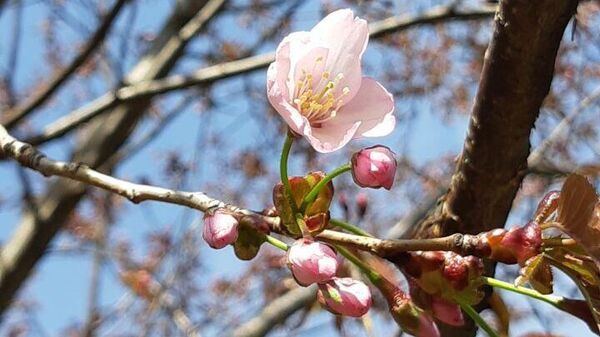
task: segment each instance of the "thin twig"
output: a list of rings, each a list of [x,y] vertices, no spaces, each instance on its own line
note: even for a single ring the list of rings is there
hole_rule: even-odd
[[[106,190],[120,195],[135,203],[139,203],[148,200],[152,200],[185,206],[204,212],[214,207],[225,207],[239,214],[251,216],[260,216],[254,212],[226,204],[219,200],[211,198],[201,192],[192,192],[180,191],[148,185],[138,184],[115,178],[92,169],[85,164],[79,163],[58,161],[50,159],[32,146],[17,140],[8,133],[4,127],[0,125],[0,147],[5,155],[17,161],[22,165],[37,171],[45,176],[58,176],[67,178]],[[264,217],[265,220],[277,225],[278,221],[273,221],[276,218]]]
[[[135,203],[151,200],[180,205],[192,208],[203,212],[216,207],[225,207],[236,213],[243,215],[260,217],[275,230],[279,227],[279,218],[263,216],[254,212],[234,206],[208,196],[202,192],[188,192],[135,183],[115,178],[92,169],[84,164],[52,160],[30,145],[17,140],[9,134],[4,127],[0,126],[0,147],[5,155],[17,161],[22,165],[32,169],[46,176],[58,176],[71,179],[115,193],[124,197]],[[375,238],[355,235],[330,230],[326,230],[315,237],[320,240],[337,244],[342,244],[373,253],[381,257],[392,257],[401,252],[421,250],[436,250],[453,251],[463,254],[480,255],[476,244],[479,240],[472,235],[455,234],[441,238],[414,240],[383,240]]]
[[[105,17],[95,32],[86,43],[80,53],[74,58],[70,64],[55,75],[42,90],[38,92],[30,98],[25,103],[6,112],[5,113],[4,125],[9,129],[13,127],[20,121],[45,102],[73,75],[78,68],[86,62],[97,48],[102,45],[102,41],[104,40],[113,24],[114,21],[120,11],[129,0],[118,0],[114,5],[110,11]]]

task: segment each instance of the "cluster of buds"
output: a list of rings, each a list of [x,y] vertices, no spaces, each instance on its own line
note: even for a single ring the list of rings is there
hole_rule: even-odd
[[[339,262],[336,252],[330,246],[313,240],[312,236],[316,235],[328,226],[330,217],[329,211],[334,191],[332,181],[324,185],[314,197],[305,201],[310,192],[326,177],[323,172],[313,172],[304,177],[289,177],[290,195],[286,195],[284,185],[280,182],[273,188],[273,198],[276,214],[280,216],[283,232],[299,239],[288,249],[287,262],[294,278],[300,286],[319,285],[318,298],[321,304],[330,311],[337,314],[355,317],[360,317],[368,311],[372,303],[371,293],[368,286],[362,282],[348,278],[336,278]],[[225,209],[217,209],[206,213],[204,220],[203,238],[212,248],[220,249],[233,243],[237,256],[244,259],[254,257],[261,242],[247,242],[243,238],[253,238],[240,232],[245,230],[239,224],[239,220],[230,212]],[[358,151],[352,158],[352,175],[356,183],[362,187],[391,189],[393,183],[397,164],[392,151],[385,146],[376,146]],[[366,194],[359,197],[360,217],[365,215],[367,204]]]
[[[484,296],[480,289],[483,272],[483,264],[480,258],[472,256],[462,256],[453,252],[435,251],[424,252],[419,251],[405,254],[404,259],[401,264],[404,270],[425,293],[433,296],[451,300],[458,298],[467,303],[472,304],[478,304]]]
[[[339,262],[336,252],[329,245],[306,238],[302,238],[296,241],[288,250],[287,259],[288,265],[297,283],[304,287],[315,283],[319,285],[318,300],[326,309],[335,314],[354,317],[359,317],[365,314],[370,308],[372,304],[372,297],[369,287],[362,282],[349,278],[336,278]]]

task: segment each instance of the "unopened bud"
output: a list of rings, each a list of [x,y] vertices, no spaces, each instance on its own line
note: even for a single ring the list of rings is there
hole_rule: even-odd
[[[541,246],[542,242],[541,229],[537,223],[533,221],[524,226],[512,228],[508,231],[501,229],[494,230],[486,234],[487,240],[491,250],[490,258],[496,261],[508,264],[518,263],[522,265],[530,258],[540,253]]]
[[[358,217],[359,219],[363,219],[367,211],[368,207],[368,197],[366,193],[362,192],[361,192],[357,194],[356,201]]]
[[[393,318],[398,324],[402,330],[416,337],[440,337],[440,333],[436,324],[428,313],[424,311],[415,304],[408,295],[397,296],[394,304],[389,307]]]
[[[348,199],[345,193],[343,192],[342,191],[339,195],[338,202],[339,205],[342,210],[343,210],[344,214],[344,218],[347,219],[349,218],[349,206]]]
[[[431,296],[431,309],[434,317],[444,323],[453,326],[463,326],[465,322],[464,321],[464,317],[461,309],[459,305],[455,303],[452,303],[442,298],[435,296]]]
[[[238,236],[238,221],[234,216],[224,209],[217,209],[216,211],[210,212],[206,212],[204,218],[204,226],[202,235],[204,240],[208,243],[209,246],[215,249],[220,249],[235,242]]]
[[[314,241],[307,239],[299,239],[289,249],[287,255],[288,265],[297,283],[303,286],[308,286],[314,283],[320,283],[328,281],[335,277],[338,267],[339,262],[335,251],[329,246],[323,243]]]
[[[352,156],[352,175],[356,184],[362,187],[379,188],[383,187],[390,191],[394,181],[397,164],[394,153],[387,147],[380,145],[366,148],[356,153]]]
[[[368,286],[362,282],[351,278],[335,278],[327,282],[319,285],[319,289],[317,295],[318,300],[326,309],[335,314],[353,317],[360,317],[367,313],[372,304],[372,297],[371,292]]]

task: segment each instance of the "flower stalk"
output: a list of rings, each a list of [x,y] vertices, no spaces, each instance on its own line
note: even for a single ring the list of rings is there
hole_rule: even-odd
[[[563,309],[560,304],[563,300],[563,298],[559,296],[551,295],[545,295],[538,292],[532,289],[524,287],[516,286],[510,283],[499,280],[489,277],[482,277],[483,282],[487,285],[524,295],[547,303],[559,309]]]
[[[481,316],[471,305],[465,302],[458,298],[454,299],[461,307],[465,313],[471,317],[476,324],[480,327],[491,337],[500,337],[494,330]]]
[[[284,251],[287,251],[289,248],[289,246],[284,242],[270,235],[265,235],[265,241],[275,247],[280,249]]]
[[[332,180],[336,177],[342,174],[351,170],[351,164],[349,163],[337,168],[333,171],[327,175],[315,185],[311,191],[306,195],[301,204],[300,209],[300,213],[304,213],[309,204],[313,202],[319,194],[322,188],[323,188]]]
[[[284,189],[284,193],[294,214],[298,213],[297,212],[297,208],[295,203],[292,197],[288,174],[288,161],[289,155],[294,138],[290,130],[289,132],[288,130],[282,150],[280,160],[280,176]]]
[[[342,221],[338,219],[330,219],[330,224],[341,228],[347,231],[356,235],[367,237],[372,237],[374,236],[359,227],[349,223]]]
[[[370,267],[368,264],[363,261],[344,247],[340,245],[335,245],[336,250],[347,259],[359,268],[361,272],[365,274],[374,285],[377,285],[381,280],[381,275]]]

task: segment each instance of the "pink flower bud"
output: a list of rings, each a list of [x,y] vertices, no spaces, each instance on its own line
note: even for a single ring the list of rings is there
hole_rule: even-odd
[[[451,303],[441,297],[433,296],[431,299],[431,308],[434,317],[446,324],[453,326],[464,326],[464,317],[461,309],[459,305],[454,303]]]
[[[362,187],[378,188],[383,187],[388,190],[392,187],[394,181],[397,164],[395,158],[395,154],[387,147],[380,145],[364,149],[352,155],[352,175],[356,184]]]
[[[319,284],[319,289],[317,295],[318,300],[326,309],[335,314],[354,317],[360,317],[367,313],[372,304],[372,297],[371,292],[368,286],[362,282],[349,278],[335,278],[325,284]]]
[[[287,255],[288,265],[294,277],[298,283],[303,286],[307,286],[312,284],[325,282],[335,277],[338,267],[339,262],[335,251],[329,246],[325,244],[307,239],[298,239],[290,248]]]
[[[436,324],[430,314],[416,305],[410,295],[408,295],[398,288],[391,293],[387,293],[382,292],[386,298],[390,307],[390,312],[395,321],[396,321],[403,331],[417,337],[440,337],[440,333]],[[393,294],[393,298],[388,297]]]
[[[368,205],[368,197],[366,193],[362,192],[361,192],[357,194],[356,199],[357,211],[359,219],[363,219],[367,211]]]
[[[349,216],[349,206],[348,199],[345,193],[343,192],[341,192],[339,196],[338,201],[340,208],[343,210],[346,220]]]
[[[235,242],[238,236],[238,220],[232,215],[222,209],[218,209],[213,212],[207,212],[204,217],[203,239],[207,242],[209,246],[215,249],[220,249]]]
[[[422,314],[418,316],[419,324],[418,330],[416,336],[419,337],[440,337],[441,335],[436,324],[429,315]]]

